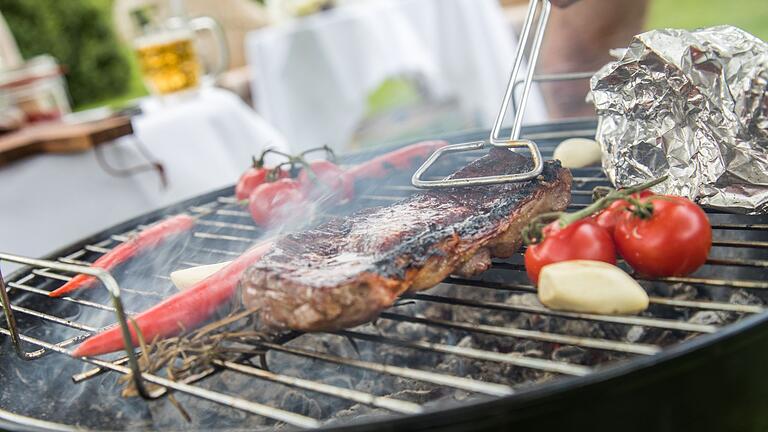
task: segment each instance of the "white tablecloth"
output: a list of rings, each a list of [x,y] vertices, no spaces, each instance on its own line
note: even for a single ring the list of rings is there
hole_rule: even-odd
[[[169,184],[167,189],[162,189],[156,172],[147,172],[124,178],[110,176],[99,167],[93,151],[64,155],[47,154],[31,157],[0,168],[0,195],[3,199],[3,210],[0,214],[0,250],[29,256],[42,256],[58,248],[122,221],[175,202],[232,184],[249,165],[251,155],[259,153],[265,144],[285,149],[285,139],[235,96],[222,90],[204,90],[199,98],[170,106],[148,105],[145,113],[134,120],[135,134],[166,169]],[[130,136],[102,146],[106,158],[114,167],[125,167],[144,162],[131,142]]]
[[[463,112],[479,127],[489,127],[495,118],[506,86],[517,43],[507,24],[497,0],[370,0],[253,32],[247,36],[246,53],[251,72],[255,107],[261,115],[283,133],[292,145],[301,149],[327,144],[337,147],[346,143],[365,112],[367,96],[387,78],[409,74],[421,74],[433,96],[457,96]],[[535,90],[526,112],[528,121],[543,121],[546,117],[544,103]]]
[[[239,176],[251,163],[251,156],[260,154],[267,145],[287,152],[286,139],[259,116],[233,93],[215,88],[208,88],[203,90],[200,96],[190,101],[163,106],[151,99],[142,106],[144,114],[134,119],[133,123],[135,135],[167,169],[168,189],[159,192],[155,184],[140,183],[144,193],[153,197],[156,206],[162,206],[212,190],[233,184]]]

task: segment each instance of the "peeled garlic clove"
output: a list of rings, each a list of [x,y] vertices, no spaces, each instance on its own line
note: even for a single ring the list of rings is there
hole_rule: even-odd
[[[559,160],[565,168],[580,168],[599,164],[601,162],[602,152],[599,144],[594,140],[583,138],[571,138],[563,141],[554,149],[553,159]]]
[[[649,299],[647,293],[632,277],[616,266],[599,261],[581,260],[574,260],[550,264],[543,267],[539,276],[538,295],[541,303],[552,309],[576,312],[603,314],[628,314],[641,312],[648,307]]]
[[[184,290],[205,279],[214,273],[218,271],[230,263],[230,261],[220,263],[198,266],[172,272],[170,277],[174,285],[180,290]]]

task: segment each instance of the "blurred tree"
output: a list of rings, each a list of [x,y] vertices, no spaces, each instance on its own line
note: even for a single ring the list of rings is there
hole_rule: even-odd
[[[67,79],[74,106],[123,94],[128,88],[131,72],[124,51],[120,49],[118,41],[112,30],[109,16],[93,2],[98,0],[68,0],[64,1],[38,0],[0,0],[0,9],[16,39],[23,56],[27,58],[37,55],[47,53],[52,55],[68,68]]]

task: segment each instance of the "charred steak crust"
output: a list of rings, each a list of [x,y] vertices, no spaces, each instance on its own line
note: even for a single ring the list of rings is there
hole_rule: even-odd
[[[522,183],[444,189],[420,192],[388,206],[365,209],[343,218],[336,218],[312,229],[287,235],[277,240],[270,252],[246,271],[241,281],[242,298],[247,307],[258,307],[260,322],[270,327],[309,331],[329,331],[356,325],[373,319],[404,292],[421,290],[434,286],[451,273],[473,274],[487,269],[491,256],[508,257],[520,247],[520,230],[532,217],[543,212],[563,210],[570,200],[571,174],[556,161],[546,163],[542,174],[538,179]],[[490,154],[473,162],[452,176],[456,178],[511,173],[528,169],[531,159],[503,149],[493,149]]]

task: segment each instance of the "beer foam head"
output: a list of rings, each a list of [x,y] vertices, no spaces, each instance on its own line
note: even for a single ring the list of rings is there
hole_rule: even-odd
[[[138,49],[145,48],[149,46],[171,44],[177,42],[188,41],[192,41],[194,37],[193,31],[186,29],[175,29],[173,30],[166,30],[141,36],[134,39],[134,47]]]

